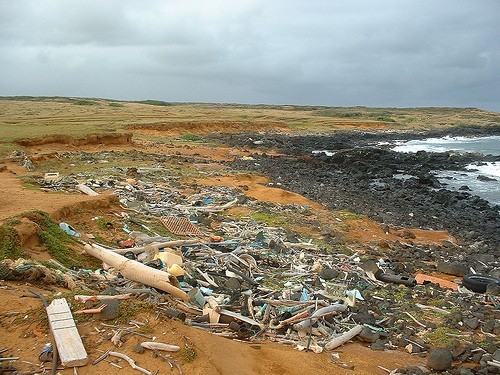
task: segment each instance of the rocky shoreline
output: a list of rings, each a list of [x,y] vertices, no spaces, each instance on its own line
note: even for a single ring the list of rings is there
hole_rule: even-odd
[[[383,141],[401,139],[405,140],[449,135],[454,136],[500,135],[500,127],[492,127],[487,129],[459,128],[447,132],[419,133],[373,133],[343,132],[330,135],[287,136],[280,134],[255,134],[219,135],[218,139],[230,145],[262,148],[264,153],[252,155],[254,160],[236,160],[231,164],[233,168],[255,171],[268,175],[276,183],[289,190],[302,194],[335,210],[347,210],[368,216],[380,222],[397,227],[418,227],[437,230],[447,230],[460,240],[466,260],[471,259],[498,257],[500,238],[500,208],[466,191],[451,191],[438,181],[434,171],[443,170],[464,170],[465,166],[474,162],[500,161],[500,156],[484,156],[479,154],[433,153],[424,151],[408,154],[391,151],[388,147],[377,145]],[[336,152],[332,157],[322,153],[313,155],[312,150],[328,150]],[[264,152],[270,148],[288,156],[271,156]]]

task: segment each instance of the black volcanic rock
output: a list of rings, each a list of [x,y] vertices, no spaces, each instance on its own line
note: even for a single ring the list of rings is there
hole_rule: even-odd
[[[498,207],[464,190],[452,191],[445,188],[436,177],[436,170],[464,170],[467,164],[500,159],[494,156],[483,156],[479,154],[435,153],[422,151],[415,153],[398,153],[375,143],[381,140],[426,137],[430,134],[352,133],[345,132],[332,135],[294,137],[282,135],[252,135],[251,139],[265,138],[265,144],[273,144],[281,152],[290,156],[254,155],[255,160],[248,161],[236,159],[230,164],[237,169],[258,171],[281,183],[283,188],[302,194],[335,210],[346,210],[368,216],[397,227],[418,227],[437,230],[447,230],[465,245],[463,252],[466,258],[473,254],[492,254],[498,258],[498,244],[500,240],[500,213]],[[227,135],[222,137],[227,144],[236,145],[246,136],[238,135]],[[334,152],[333,156],[313,156],[312,150],[328,150]],[[466,246],[481,242],[481,246],[474,250]]]

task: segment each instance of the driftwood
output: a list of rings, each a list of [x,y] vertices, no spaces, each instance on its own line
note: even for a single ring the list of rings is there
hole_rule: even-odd
[[[143,342],[140,344],[143,348],[151,350],[158,350],[171,352],[175,352],[180,350],[180,347],[175,345],[167,344],[159,342]]]
[[[409,313],[405,311],[404,314],[405,314],[409,317],[417,324],[422,327],[427,328],[424,324],[420,322],[414,317]]]
[[[122,359],[126,361],[132,368],[142,372],[148,375],[152,375],[154,373],[137,365],[136,364],[134,360],[126,355],[118,352],[114,352],[110,351],[108,354],[111,356],[114,356]]]
[[[180,375],[183,375],[183,371],[181,366],[168,355],[163,354],[157,351],[158,350],[153,350],[153,353],[161,359],[168,362],[171,368],[176,367],[179,372]]]
[[[307,318],[309,314],[309,311],[307,310],[292,316],[292,317],[282,321],[276,326],[270,326],[270,328],[275,329],[279,329],[289,324],[299,320],[303,318]]]
[[[357,325],[351,329],[340,336],[335,338],[331,340],[326,343],[325,348],[327,350],[332,350],[344,344],[353,338],[357,335],[363,330],[363,326],[361,325]]]
[[[487,361],[487,364],[491,366],[493,366],[499,368],[500,368],[500,361],[493,360],[491,361]]]
[[[254,280],[242,272],[228,265],[227,267],[226,265],[226,269],[231,272],[234,273],[240,277],[244,280],[248,282],[253,285],[258,285],[258,283]]]
[[[228,208],[229,208],[238,202],[238,198],[233,200],[223,205],[217,206],[198,207],[194,206],[176,205],[175,204],[174,208],[179,209],[183,209],[188,211],[209,212],[221,212]]]
[[[315,305],[316,301],[304,301],[304,302],[289,300],[284,300],[264,299],[260,299],[258,298],[254,300],[255,302],[260,303],[266,304],[278,307],[287,307],[302,306]],[[319,304],[322,301],[318,301]]]
[[[123,344],[121,337],[126,333],[123,329],[119,329],[113,336],[111,339],[111,342],[117,347],[121,347]]]
[[[307,242],[297,243],[288,242],[284,242],[284,245],[291,248],[295,248],[299,249],[308,250],[318,251],[319,249],[318,245],[311,243]]]
[[[151,340],[155,340],[157,338],[154,336],[152,336],[141,333],[133,330],[129,328],[122,328],[115,332],[115,333],[111,339],[112,343],[117,347],[121,347],[123,344],[122,339],[121,341],[122,336],[129,334],[132,334],[147,338]]]
[[[103,304],[96,308],[85,309],[79,310],[74,312],[74,314],[97,314],[101,313],[104,308],[107,307],[107,304]]]
[[[329,306],[323,307],[315,311],[311,316],[306,318],[301,322],[294,325],[294,330],[303,330],[307,329],[317,322],[320,318],[328,316],[338,312],[344,312],[347,308],[347,304],[334,304]]]
[[[343,312],[347,309],[347,305],[345,304],[335,304],[321,308],[317,310],[312,314],[311,318],[317,318],[317,319],[339,312]]]
[[[143,246],[137,247],[128,248],[120,249],[110,249],[112,251],[119,254],[123,254],[127,252],[132,252],[136,254],[152,249],[153,250],[158,250],[166,247],[189,246],[200,244],[200,240],[176,240],[172,241],[157,243],[154,242]]]
[[[89,254],[101,260],[107,264],[113,267],[120,272],[122,276],[130,280],[139,282],[159,289],[171,294],[176,297],[183,299],[185,301],[190,301],[188,296],[185,292],[171,284],[169,278],[169,274],[160,270],[154,269],[134,260],[128,259],[121,255],[105,249],[98,245],[94,244],[95,245],[85,245],[85,251]]]
[[[451,314],[451,312],[447,310],[433,306],[429,306],[417,303],[417,304],[414,305],[422,309],[425,309],[435,311],[446,314]]]
[[[262,324],[250,318],[234,312],[229,310],[221,309],[220,312],[220,314],[228,316],[235,318],[252,325],[262,328]]]
[[[128,294],[114,295],[92,295],[94,296],[86,295],[76,295],[74,296],[75,300],[81,301],[84,302],[88,300],[117,300],[121,300],[130,299],[131,297],[131,293],[126,293]]]
[[[200,269],[197,266],[196,270],[209,284],[210,285],[214,286],[214,287],[218,288],[219,286],[208,274],[204,272]]]

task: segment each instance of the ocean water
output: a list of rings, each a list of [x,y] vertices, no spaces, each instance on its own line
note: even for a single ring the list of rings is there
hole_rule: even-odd
[[[437,171],[439,180],[451,189],[459,189],[464,186],[468,186],[471,194],[477,195],[489,201],[489,202],[500,206],[500,162],[488,162],[490,163],[471,164],[466,167],[467,171]],[[500,155],[500,136],[492,136],[488,137],[478,137],[474,138],[464,137],[454,137],[430,138],[421,140],[403,141],[394,142],[393,150],[401,152],[415,152],[419,151],[438,152],[454,151],[461,152],[480,153],[486,155]]]
[[[500,155],[500,136],[480,137],[450,137],[437,138],[429,138],[421,140],[401,141],[395,141],[393,149],[394,151],[405,152],[415,152],[419,151],[438,152],[454,151],[461,152],[480,153],[485,155],[489,154],[494,155]]]

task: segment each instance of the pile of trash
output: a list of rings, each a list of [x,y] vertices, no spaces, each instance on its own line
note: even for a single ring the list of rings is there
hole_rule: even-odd
[[[222,222],[220,229],[226,236],[213,236],[202,240],[194,239],[161,241],[167,238],[152,239],[143,233],[131,232],[130,236],[139,246],[122,249],[107,249],[95,244],[86,246],[87,252],[114,266],[114,272],[120,272],[124,277],[147,284],[175,296],[158,304],[171,317],[180,319],[188,325],[205,328],[215,334],[238,340],[258,341],[267,339],[317,353],[334,349],[355,337],[377,350],[402,348],[410,353],[425,355],[432,349],[428,338],[440,328],[431,318],[440,317],[452,343],[451,358],[464,362],[476,362],[483,368],[496,367],[486,360],[494,354],[498,357],[498,310],[500,299],[495,295],[474,293],[456,283],[422,274],[413,277],[394,274],[385,260],[374,261],[363,259],[359,254],[325,253],[317,244],[288,239],[284,230],[246,221]],[[475,329],[485,337],[483,347],[470,342],[464,345],[452,338],[471,338]],[[444,370],[451,366],[451,361],[448,367],[433,365],[435,370]],[[498,281],[486,283],[495,285]]]
[[[102,261],[102,268],[94,271],[73,271],[56,264],[62,271],[55,274],[55,280],[63,274],[65,286],[76,285],[85,277],[93,292],[87,296],[77,296],[87,307],[79,313],[100,314],[109,308],[104,290],[114,286],[116,294],[131,298],[141,294],[166,316],[230,339],[257,342],[268,340],[293,346],[297,349],[316,353],[331,352],[355,337],[375,350],[402,349],[415,355],[428,356],[428,367],[434,371],[448,371],[454,374],[480,373],[484,374],[497,373],[500,368],[498,342],[500,297],[500,280],[494,277],[467,272],[444,279],[419,270],[411,274],[397,267],[388,254],[376,256],[343,248],[335,250],[288,232],[283,228],[256,222],[250,218],[230,219],[223,216],[224,210],[243,204],[250,206],[254,203],[237,190],[221,187],[196,188],[188,196],[176,184],[129,181],[114,184],[116,194],[127,213],[122,213],[123,222],[132,222],[150,233],[155,231],[134,217],[134,211],[157,219],[175,238],[133,231],[125,223],[122,227],[128,238],[120,242],[121,247],[110,247],[87,239],[84,251]],[[61,229],[83,241],[83,237],[69,224],[61,223]],[[390,373],[425,373],[424,369],[397,369]],[[350,368],[338,358],[338,353],[332,353],[332,360],[341,367]],[[13,272],[22,270],[22,264],[4,264]],[[114,337],[113,344],[121,347],[120,337]],[[473,370],[463,366],[464,362],[473,363]],[[440,349],[431,349],[439,339]]]

